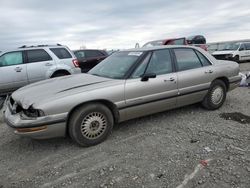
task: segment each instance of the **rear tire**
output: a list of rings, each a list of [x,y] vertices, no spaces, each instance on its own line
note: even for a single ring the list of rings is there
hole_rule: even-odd
[[[225,83],[221,80],[217,80],[213,81],[207,94],[205,97],[202,102],[202,106],[209,110],[215,110],[221,107],[223,104],[226,98],[226,87]]]
[[[73,113],[70,118],[69,124],[68,126],[69,134],[73,141],[74,141],[81,146],[92,146],[98,144],[102,142],[109,136],[112,131],[114,121],[112,113],[109,108],[99,103],[93,103],[91,104],[87,104],[80,107],[76,109]]]

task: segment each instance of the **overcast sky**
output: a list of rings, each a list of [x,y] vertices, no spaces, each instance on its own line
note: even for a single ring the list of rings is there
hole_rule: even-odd
[[[151,40],[186,36],[198,34],[202,34],[206,37],[208,42],[238,39],[246,39],[250,38],[250,0],[148,0],[80,0],[0,0],[0,50],[24,45],[39,44],[53,44],[58,43],[67,45],[72,49],[76,49],[83,45],[89,48],[111,49],[122,48],[133,48],[138,41],[141,45]]]

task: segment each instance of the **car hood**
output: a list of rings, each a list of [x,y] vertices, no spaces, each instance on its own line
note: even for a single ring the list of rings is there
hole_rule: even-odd
[[[60,77],[46,80],[25,86],[16,91],[12,94],[12,98],[25,109],[29,108],[32,105],[39,102],[46,100],[53,99],[53,98],[58,96],[62,96],[66,94],[71,95],[77,92],[83,92],[87,90],[90,90],[99,86],[99,87],[103,87],[105,85],[104,83],[115,81],[112,79],[106,78],[92,75],[88,74],[79,74],[77,75],[73,75]]]
[[[211,54],[214,55],[221,55],[230,54],[234,53],[234,51],[226,50],[222,51],[216,51]]]

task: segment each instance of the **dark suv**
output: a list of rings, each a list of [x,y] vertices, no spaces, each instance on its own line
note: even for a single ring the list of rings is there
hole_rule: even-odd
[[[77,50],[73,51],[79,62],[79,67],[80,65],[81,70],[83,73],[87,72],[99,63],[108,56],[107,52],[103,50],[88,49],[85,49],[81,50]]]

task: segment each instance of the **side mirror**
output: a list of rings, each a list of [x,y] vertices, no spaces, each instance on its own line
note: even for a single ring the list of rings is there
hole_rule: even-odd
[[[145,73],[145,74],[141,76],[141,81],[148,81],[150,77],[151,78],[156,78],[156,74],[154,73]]]
[[[239,51],[244,51],[244,48],[240,48]]]

